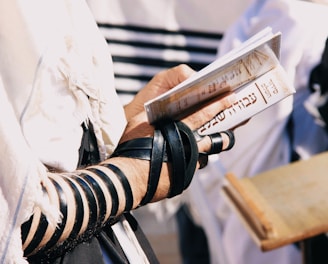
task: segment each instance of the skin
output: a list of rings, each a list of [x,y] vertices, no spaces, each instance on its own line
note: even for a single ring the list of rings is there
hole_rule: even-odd
[[[154,133],[154,127],[148,123],[146,113],[143,106],[146,101],[159,95],[175,86],[190,76],[195,72],[186,65],[180,65],[178,66],[158,73],[135,97],[133,101],[124,107],[128,123],[124,132],[121,138],[120,143],[133,139],[144,137],[152,137]],[[119,199],[119,208],[116,216],[123,213],[125,206],[125,192],[116,175],[110,170],[100,165],[110,163],[120,168],[128,179],[133,195],[133,209],[137,207],[146,193],[149,173],[149,161],[122,157],[114,157],[106,160],[97,165],[89,166],[103,171],[113,183],[117,191]],[[49,198],[53,205],[58,208],[58,195],[55,185],[51,183],[50,179],[54,179],[61,187],[66,196],[68,207],[68,215],[63,234],[60,238],[59,242],[65,241],[68,237],[74,225],[76,208],[74,197],[72,193],[72,189],[64,179],[65,177],[69,179],[73,175],[62,173],[49,173],[49,177],[44,183]],[[181,120],[192,130],[196,129],[212,118],[221,111],[230,106],[233,98],[232,96],[224,96],[209,103],[190,115]],[[155,194],[151,202],[158,201],[167,197],[170,187],[171,176],[169,164],[163,163],[158,186]],[[38,218],[39,220],[40,211],[37,207],[29,234],[23,246],[24,250],[33,239],[35,233],[39,227]],[[82,228],[80,230],[79,235],[87,230],[89,217],[89,208],[88,203],[81,189],[84,215]],[[45,245],[51,239],[56,227],[49,224],[44,235],[41,243],[37,246],[32,255]],[[205,137],[198,143],[198,151],[205,152],[210,149],[211,143],[209,137]],[[109,219],[112,205],[111,196],[105,191],[107,212],[103,224]],[[90,171],[84,170],[77,170],[74,174],[85,172],[96,179],[98,176]],[[223,149],[229,144],[229,140],[225,134],[223,134]],[[200,168],[198,164],[196,169]],[[105,190],[107,187],[101,187]]]
[[[163,93],[169,89],[175,86],[192,75],[194,71],[186,65],[180,65],[173,68],[158,73],[136,96],[132,102],[125,107],[128,124],[120,142],[140,137],[146,137],[153,136],[154,130],[153,126],[148,124],[146,114],[143,106],[145,102],[154,97]],[[183,122],[184,122],[192,131],[211,119],[222,110],[230,106],[233,98],[233,96],[226,96],[211,102],[196,112],[181,120]],[[138,190],[134,193],[136,199],[140,202],[146,190],[146,184],[148,180],[149,165],[147,161],[135,160],[125,160],[125,158],[118,158],[121,160],[111,159],[110,163],[117,164],[127,175],[131,172],[130,168],[126,170],[125,162],[131,162],[131,166],[133,166],[138,177],[131,176],[128,177],[132,186],[139,186]],[[169,172],[166,164],[164,164],[159,183],[158,188],[153,201],[157,201],[166,197],[169,190],[170,182]],[[207,152],[210,148],[211,142],[208,136],[197,143],[199,151]],[[229,138],[223,133],[223,141],[224,139],[223,150],[229,145]],[[143,175],[143,181],[140,180],[140,175]]]

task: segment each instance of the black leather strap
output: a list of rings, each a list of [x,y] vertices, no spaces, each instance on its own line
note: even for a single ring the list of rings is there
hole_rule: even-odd
[[[48,223],[45,216],[42,214],[41,213],[40,218],[38,228],[35,234],[34,235],[32,240],[28,246],[26,247],[25,252],[27,255],[32,253],[37,247],[40,243],[43,238],[48,226]]]
[[[184,182],[184,189],[186,189],[190,184],[194,175],[196,168],[197,162],[199,157],[198,152],[198,148],[196,140],[193,133],[192,132],[184,123],[180,122],[177,123],[177,128],[179,129],[180,133],[183,143],[185,151],[186,161],[186,172]]]
[[[153,151],[154,144],[160,144],[160,142],[156,143],[157,139],[155,139],[156,135],[156,131],[154,137],[155,138],[150,137],[133,139],[119,144],[111,156],[112,157],[124,157],[140,159],[149,161]],[[168,158],[165,151],[163,154],[163,162],[168,162]]]
[[[166,144],[162,135],[159,130],[155,130],[152,145],[150,168],[150,169],[146,193],[142,200],[140,204],[141,206],[146,204],[149,203],[154,196],[157,189],[158,184],[162,167],[162,165],[164,158],[166,146]]]
[[[168,197],[176,196],[189,186],[195,171],[198,158],[198,150],[197,143],[191,130],[186,125],[181,122],[175,122],[171,120],[163,120],[155,125],[154,138],[141,138],[128,141],[119,145],[112,155],[112,157],[117,157],[121,156],[146,160],[150,160],[150,168],[148,184],[146,193],[140,204],[143,205],[151,201],[157,189],[158,183],[163,162],[172,162],[172,167],[171,188]]]
[[[97,202],[96,196],[92,188],[85,178],[87,175],[86,173],[82,173],[77,176],[72,176],[72,177],[80,186],[83,190],[87,198],[89,209],[90,210],[89,217],[88,226],[88,230],[92,230],[97,226],[98,214],[99,210]]]
[[[56,242],[57,243],[65,228],[67,220],[67,216],[68,212],[66,197],[62,188],[53,178],[49,178],[55,186],[58,193],[58,195],[60,206],[60,210],[63,216],[62,219],[62,221],[59,225],[58,223],[58,227],[47,243],[43,248],[44,251],[46,251],[51,248],[56,246]],[[24,253],[27,255],[27,254],[25,251]]]
[[[173,122],[169,120],[161,123],[160,128],[162,132],[165,139],[167,139],[167,145],[169,146],[172,162],[172,168],[173,168],[171,188],[168,197],[172,197],[179,194],[189,186],[193,177],[195,171],[198,158],[198,149],[196,140],[193,133],[184,123],[180,122]]]
[[[166,154],[166,144],[162,135],[159,130],[155,130],[153,138],[140,138],[124,142],[118,146],[114,152],[111,157],[117,157],[121,156],[151,161],[150,164],[150,170],[148,179],[147,190],[145,195],[142,200],[140,204],[141,206],[146,204],[150,202],[154,195],[157,189],[158,183],[163,162],[167,162],[168,158]]]
[[[133,195],[131,187],[127,178],[121,169],[116,166],[112,164],[105,164],[101,165],[109,169],[114,172],[120,181],[123,187],[125,194],[126,202],[125,206],[124,211],[129,211],[132,209],[133,205]]]
[[[170,190],[168,196],[169,198],[177,195],[181,193],[184,189],[184,181],[186,173],[186,160],[183,142],[175,122],[169,120],[165,120],[167,121],[162,121],[157,125],[161,131],[165,140],[166,140],[168,149],[167,152],[172,161],[172,170],[171,183]]]
[[[21,229],[21,234],[22,244],[24,245],[28,235],[29,234],[32,223],[33,222],[34,214],[29,218],[29,220],[28,221],[22,224]]]
[[[219,132],[222,133],[226,134],[229,138],[229,142],[228,146],[222,151],[227,151],[231,149],[234,146],[235,142],[235,138],[234,133],[230,130],[227,130]]]
[[[98,212],[98,224],[101,224],[103,221],[105,217],[107,209],[105,198],[105,196],[100,186],[96,180],[92,177],[92,175],[87,174],[83,174],[83,178],[89,185],[92,188],[96,198],[99,211]],[[102,173],[100,170],[93,168],[87,168],[87,170],[92,172],[98,175]]]
[[[84,215],[84,208],[82,198],[80,193],[78,189],[71,179],[67,177],[63,179],[69,184],[73,191],[76,205],[75,220],[74,225],[69,237],[72,238],[78,237],[77,236],[81,229],[83,223]]]
[[[117,191],[112,181],[103,171],[99,170],[97,170],[97,176],[100,177],[103,182],[106,186],[112,198],[112,207],[110,215],[115,217],[118,211],[119,205],[118,203],[119,199]]]
[[[207,154],[209,155],[216,154],[221,152],[223,147],[223,139],[221,135],[221,133],[216,133],[209,135],[210,140],[211,138],[211,148],[209,152]]]
[[[203,168],[207,165],[208,161],[208,155],[217,154],[221,153],[223,151],[227,151],[231,149],[234,145],[235,144],[235,140],[234,133],[230,130],[225,130],[227,131],[222,131],[217,133],[206,135],[210,138],[211,142],[211,149],[207,152],[200,152],[199,155],[198,160],[200,165],[199,169]],[[223,142],[222,133],[226,134],[229,138],[229,142],[228,146],[224,149],[223,148]],[[200,136],[197,132],[193,131],[194,135],[196,136],[198,140],[202,140],[201,139],[206,136]]]

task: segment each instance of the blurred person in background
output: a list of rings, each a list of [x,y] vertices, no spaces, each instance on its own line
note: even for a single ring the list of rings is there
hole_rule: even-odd
[[[206,171],[212,170],[211,179],[204,185],[213,207],[213,211],[217,212],[218,220],[222,233],[221,237],[227,263],[232,264],[277,264],[289,263],[293,264],[302,263],[302,253],[296,245],[291,245],[264,253],[257,247],[236,214],[230,210],[221,198],[217,191],[222,185],[222,181],[215,185],[213,177],[221,177],[216,173],[222,168],[222,176],[228,171],[233,173],[238,177],[250,177],[264,171],[301,159],[306,159],[317,153],[327,150],[328,145],[327,136],[323,127],[319,126],[303,105],[310,96],[309,82],[312,69],[320,62],[326,39],[328,35],[328,30],[325,26],[328,22],[328,7],[322,4],[296,0],[256,0],[226,32],[219,46],[219,56],[224,54],[267,26],[273,27],[273,32],[282,32],[280,61],[294,85],[296,90],[295,95],[286,99],[252,118],[245,127],[240,127],[234,131],[238,139],[230,157],[224,153],[220,154],[217,162],[212,164]],[[323,258],[321,263],[327,263],[327,259]]]

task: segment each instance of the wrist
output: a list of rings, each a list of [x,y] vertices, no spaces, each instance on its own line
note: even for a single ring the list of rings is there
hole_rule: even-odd
[[[153,137],[154,133],[154,127],[148,123],[148,122],[145,111],[140,113],[132,117],[128,122],[125,130],[120,141],[120,143],[130,140],[147,137]]]
[[[111,164],[113,164],[120,168],[126,176],[131,186],[134,200],[133,203],[133,209],[137,208],[140,204],[147,191],[149,176],[150,161],[146,160],[132,158],[122,157],[114,157],[109,160]],[[163,163],[162,170],[160,176],[158,187],[154,196],[151,202],[158,201],[167,197],[168,191],[170,187],[169,169],[166,163]],[[127,162],[130,168],[126,169],[126,166]],[[124,203],[121,200],[120,203]]]

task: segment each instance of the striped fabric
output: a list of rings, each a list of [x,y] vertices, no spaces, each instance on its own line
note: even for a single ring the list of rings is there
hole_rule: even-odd
[[[136,26],[120,24],[98,23],[99,28],[105,37],[111,51],[113,59],[116,84],[116,88],[122,99],[123,103],[127,103],[136,93],[141,88],[150,80],[153,75],[162,70],[183,63],[185,63],[197,71],[211,62],[216,58],[217,48],[222,37],[222,34],[197,31],[183,30],[172,31],[161,28],[153,28],[142,26]]]

